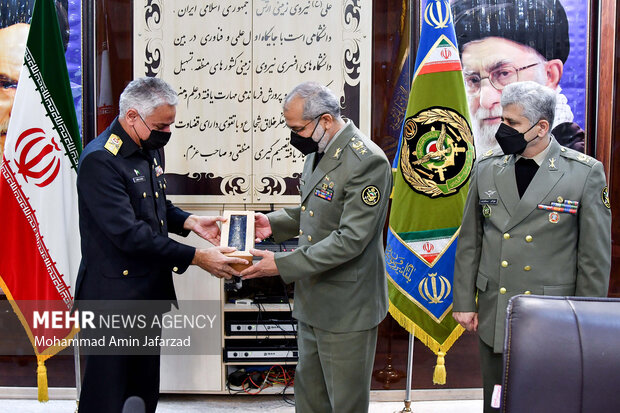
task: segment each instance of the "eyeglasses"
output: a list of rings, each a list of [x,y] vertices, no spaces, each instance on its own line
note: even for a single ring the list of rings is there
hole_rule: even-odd
[[[327,113],[322,113],[320,114],[311,120],[303,126],[297,128],[286,125],[290,130],[296,133],[299,133],[303,131],[309,125],[317,119],[326,114]]]
[[[491,71],[488,76],[482,77],[478,74],[464,74],[464,81],[467,95],[475,95],[479,94],[482,80],[488,79],[491,85],[497,90],[501,90],[509,84],[519,81],[519,72],[531,68],[541,63],[534,63],[517,69],[511,65],[504,65]]]

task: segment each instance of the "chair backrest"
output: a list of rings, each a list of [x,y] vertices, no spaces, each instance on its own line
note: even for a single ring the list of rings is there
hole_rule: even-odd
[[[620,299],[571,297],[529,296],[520,295],[512,298],[508,305],[504,351],[504,381],[502,391],[501,411],[508,413],[581,413],[620,412]]]

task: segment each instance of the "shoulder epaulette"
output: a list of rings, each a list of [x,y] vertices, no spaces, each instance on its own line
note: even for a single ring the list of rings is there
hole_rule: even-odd
[[[361,159],[363,159],[371,155],[371,150],[366,146],[362,140],[356,137],[352,137],[348,145],[356,155]]]
[[[561,147],[560,151],[562,156],[569,159],[575,160],[581,163],[592,167],[597,161],[596,159],[583,153],[577,151],[566,147]]]
[[[490,150],[489,150],[482,155],[480,157],[479,161],[481,161],[492,158],[501,156],[504,154],[501,152],[497,152],[492,149]]]
[[[121,139],[115,134],[111,134],[104,146],[104,148],[114,155],[115,157],[123,143]]]

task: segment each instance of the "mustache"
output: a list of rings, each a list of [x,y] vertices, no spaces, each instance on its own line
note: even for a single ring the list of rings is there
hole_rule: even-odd
[[[0,122],[0,133],[4,135],[6,135],[8,128],[10,118],[7,118],[7,119]]]
[[[502,115],[502,111],[501,107],[497,107],[496,109],[490,110],[482,108],[479,108],[474,115],[474,117],[477,121],[481,121],[486,118],[501,117]]]

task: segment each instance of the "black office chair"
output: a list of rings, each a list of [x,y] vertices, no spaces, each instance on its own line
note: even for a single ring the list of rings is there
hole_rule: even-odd
[[[620,412],[620,300],[602,298],[533,296],[520,295],[512,298],[508,305],[504,354],[504,381],[502,391],[501,411],[508,413],[587,413]]]

